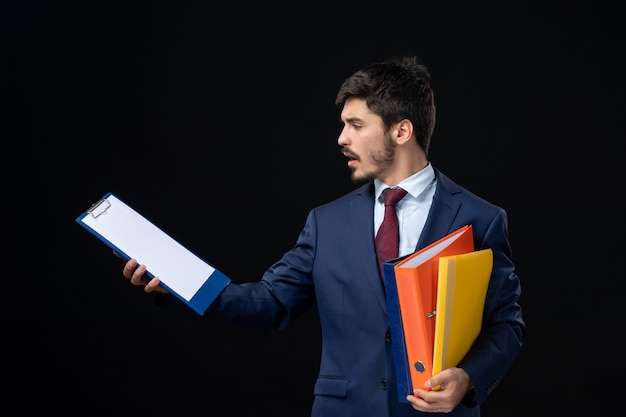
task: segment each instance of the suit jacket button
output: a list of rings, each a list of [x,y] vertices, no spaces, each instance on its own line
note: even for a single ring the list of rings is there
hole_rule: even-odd
[[[382,378],[384,379],[381,379],[380,384],[381,388],[385,390],[386,390],[386,379]]]
[[[388,328],[385,338],[386,343],[390,344],[391,343],[392,343],[391,335],[389,330]]]

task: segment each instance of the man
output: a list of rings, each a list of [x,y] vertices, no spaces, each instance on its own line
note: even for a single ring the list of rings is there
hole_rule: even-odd
[[[311,210],[295,246],[267,271],[259,282],[228,285],[203,316],[211,320],[226,320],[243,325],[282,329],[316,302],[322,329],[322,351],[319,375],[314,388],[313,417],[329,416],[390,417],[415,416],[425,413],[446,413],[450,416],[480,416],[480,406],[509,369],[521,348],[526,330],[518,301],[521,289],[511,258],[506,212],[456,184],[432,165],[427,156],[435,121],[434,97],[427,68],[413,56],[368,65],[344,81],[337,94],[336,103],[342,107],[343,129],[338,140],[358,188],[340,198]],[[391,343],[398,343],[390,339],[384,283],[379,268],[375,245],[375,235],[383,219],[382,191],[389,187],[400,187],[408,192],[396,206],[400,230],[399,255],[414,252],[467,224],[472,224],[475,249],[492,248],[494,258],[493,269],[485,302],[482,329],[477,341],[458,366],[446,369],[431,378],[424,388],[407,397],[409,404],[398,401]],[[160,285],[158,277],[151,280],[145,275],[146,267],[133,258],[124,265],[123,274],[134,285],[144,285],[146,292],[156,292],[162,309],[183,305]],[[428,389],[440,385],[440,390]]]

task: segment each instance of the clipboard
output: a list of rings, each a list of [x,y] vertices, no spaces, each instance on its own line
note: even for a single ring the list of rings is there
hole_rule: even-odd
[[[133,258],[150,268],[145,273],[151,278],[158,277],[164,287],[198,314],[202,315],[222,291],[232,280],[197,256],[121,200],[109,192],[79,216],[76,221],[126,260]]]

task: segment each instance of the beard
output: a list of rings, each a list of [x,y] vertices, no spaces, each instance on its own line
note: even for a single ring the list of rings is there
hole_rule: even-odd
[[[369,182],[377,178],[378,172],[363,172],[361,173],[357,172],[355,168],[352,168],[351,179],[354,184],[359,186]]]
[[[373,168],[369,170],[359,171],[355,168],[351,168],[351,179],[354,184],[358,185],[362,185],[380,177],[393,162],[395,155],[395,144],[387,132],[384,136],[383,147],[381,150],[371,152],[367,157],[370,162],[371,160]],[[356,158],[360,161],[360,157]]]

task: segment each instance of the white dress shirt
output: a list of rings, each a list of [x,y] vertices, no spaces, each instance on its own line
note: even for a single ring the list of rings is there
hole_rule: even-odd
[[[396,186],[402,188],[408,192],[403,199],[396,205],[396,211],[398,218],[400,234],[399,249],[399,257],[415,251],[419,237],[422,231],[431,206],[435,190],[436,183],[434,170],[429,162],[425,168],[402,181],[402,182]],[[374,233],[375,235],[383,220],[384,216],[384,205],[382,197],[382,191],[389,186],[379,180],[375,180]]]

